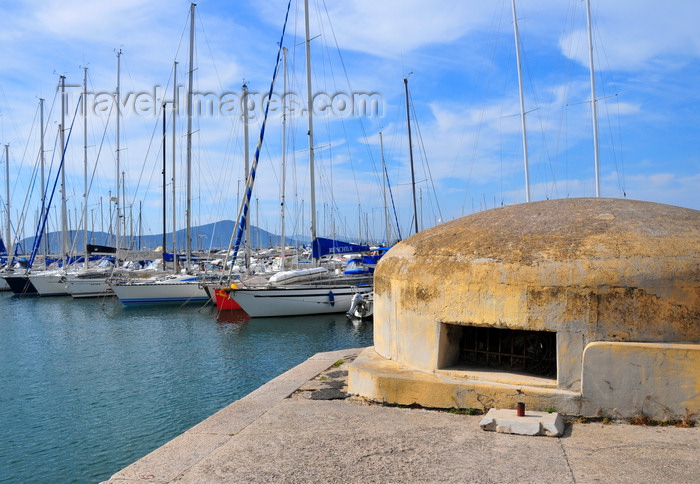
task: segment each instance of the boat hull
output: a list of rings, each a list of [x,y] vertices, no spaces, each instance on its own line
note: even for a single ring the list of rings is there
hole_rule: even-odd
[[[66,282],[68,290],[73,298],[87,298],[94,297],[113,296],[114,293],[105,276],[100,278],[69,278]]]
[[[242,309],[240,305],[232,298],[230,297],[228,292],[223,288],[210,288],[214,291],[216,304],[219,311],[238,310]]]
[[[137,283],[116,283],[112,285],[112,289],[122,303],[127,306],[169,304],[201,304],[211,300],[199,283],[195,282],[159,282],[147,283],[139,282]]]
[[[66,288],[65,279],[65,273],[38,273],[29,275],[30,282],[35,288],[37,293],[41,296],[60,296],[69,294]]]
[[[6,275],[2,277],[6,282],[13,294],[18,295],[38,295],[38,293],[28,277],[23,274],[19,275]]]
[[[372,291],[372,286],[349,286],[347,287],[286,287],[258,289],[230,289],[230,295],[250,317],[277,317],[348,312],[350,308],[354,294]]]

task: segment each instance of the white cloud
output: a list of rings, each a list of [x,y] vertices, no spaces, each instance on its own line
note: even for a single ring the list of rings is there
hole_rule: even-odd
[[[678,2],[667,2],[628,0],[618,0],[614,2],[594,2],[592,9],[596,69],[639,70],[647,70],[650,63],[665,62],[662,57],[700,57],[700,31],[697,27],[697,20],[700,16],[700,3],[694,1]],[[560,41],[561,53],[588,67],[588,57],[587,34],[582,27],[576,31],[563,35]],[[582,4],[578,13],[582,21],[585,21],[585,11]]]

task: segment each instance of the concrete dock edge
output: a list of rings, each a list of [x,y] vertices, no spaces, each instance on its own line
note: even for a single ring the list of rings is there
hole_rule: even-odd
[[[155,483],[164,483],[172,481],[223,445],[265,413],[276,404],[290,395],[305,383],[333,365],[339,359],[358,356],[362,348],[319,353],[268,382],[242,398],[232,403],[162,446],[125,468],[114,474],[106,483],[118,483],[122,484],[150,482]]]

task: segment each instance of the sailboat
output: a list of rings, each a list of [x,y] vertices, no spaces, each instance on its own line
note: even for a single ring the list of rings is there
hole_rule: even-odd
[[[29,270],[33,267],[45,230],[45,226],[48,216],[48,208],[51,200],[47,203],[42,192],[42,213],[38,224],[31,255],[28,261],[23,260],[14,262],[15,267],[8,268],[6,274],[2,277],[15,295],[40,295],[39,290],[31,279],[34,278],[41,289],[48,295],[53,295],[54,290],[65,291],[64,287],[58,278],[57,270],[45,270],[48,265],[48,257],[44,256],[44,270],[31,274]],[[65,174],[64,167],[66,146],[65,135],[65,76],[60,76],[61,102],[61,123],[59,127],[59,133],[61,152],[61,161],[59,167],[59,173],[61,177],[62,205],[62,228],[63,264],[69,263],[67,236],[67,219],[65,203]],[[41,155],[43,160],[43,100],[42,103],[41,130],[42,142]],[[55,180],[51,199],[55,191],[57,180]],[[47,287],[43,286],[45,282],[52,284]],[[60,264],[59,260],[53,260],[55,264]],[[43,191],[43,168],[42,170],[42,189]],[[11,261],[12,266],[12,257],[9,257]]]
[[[88,192],[87,169],[87,138],[85,138],[84,149],[84,192],[83,225],[84,263],[82,269],[74,271],[64,277],[64,282],[68,293],[74,298],[84,298],[110,296],[114,294],[108,279],[114,275],[114,266],[118,259],[118,250],[120,238],[119,194],[120,190],[119,164],[120,142],[120,112],[119,108],[120,78],[120,60],[123,51],[119,50],[116,55],[117,61],[117,82],[116,93],[117,97],[116,134],[116,199],[116,247],[102,246],[88,243],[87,230],[87,202]],[[87,112],[84,105],[83,119],[84,123],[84,133],[87,137]],[[84,91],[87,96],[87,78],[85,75],[84,84]],[[97,260],[96,265],[90,266],[91,257]]]
[[[11,228],[9,200],[10,193],[9,184],[9,146],[5,145],[6,176],[5,174],[6,182],[6,229],[6,237],[9,242],[11,235]],[[2,235],[0,235],[0,274],[4,274],[7,272],[7,268],[10,258],[10,252],[3,241]],[[9,291],[10,287],[4,278],[0,278],[0,291]],[[43,101],[42,103],[42,109],[43,107]]]
[[[32,284],[40,296],[58,296],[69,295],[69,291],[66,283],[66,278],[70,271],[77,270],[70,263],[74,258],[69,255],[68,250],[68,240],[65,177],[65,166],[63,162],[61,165],[61,208],[63,257],[64,257],[62,266],[54,270],[48,270],[30,274],[29,278]],[[87,89],[87,69],[85,66],[84,73],[83,93],[79,102],[82,108],[84,129],[83,133],[84,137],[84,158],[85,170],[87,173],[87,105],[86,101]],[[83,262],[86,268],[89,262],[88,254],[85,252]],[[64,122],[63,118],[65,110],[62,106],[62,127]],[[65,78],[62,77],[62,89],[65,83]],[[87,199],[85,202],[83,210],[85,211],[87,206]],[[60,137],[63,141],[63,130]],[[64,147],[64,156],[65,158],[65,145]]]
[[[315,203],[314,149],[313,136],[313,105],[311,81],[311,68],[308,0],[305,0],[305,31],[308,133],[310,188],[312,255],[314,268],[294,271],[284,271],[273,275],[266,284],[257,286],[246,286],[242,283],[233,284],[227,291],[230,297],[251,317],[274,317],[347,312],[350,308],[353,296],[372,291],[373,274],[336,274],[323,267],[318,267],[317,262],[323,254],[324,241],[316,236]],[[240,232],[245,226],[246,203],[249,203],[254,175],[254,168],[247,182],[246,191],[239,213],[239,231],[236,248],[240,241]],[[356,250],[333,240],[327,247],[332,251],[348,252]],[[300,278],[311,278],[306,282],[298,282]],[[257,152],[254,165],[257,161]]]
[[[202,285],[203,280],[199,276],[186,273],[180,273],[157,278],[139,279],[116,279],[111,281],[111,288],[124,305],[163,304],[176,304],[203,303],[211,300]],[[189,269],[191,264],[190,207],[190,190],[191,178],[189,174],[191,167],[192,123],[192,105],[194,61],[194,52],[195,6],[192,2],[190,9],[189,75],[187,108],[188,118],[187,147],[187,165],[188,169],[187,184],[187,204],[186,217],[187,221],[186,246],[187,264]]]

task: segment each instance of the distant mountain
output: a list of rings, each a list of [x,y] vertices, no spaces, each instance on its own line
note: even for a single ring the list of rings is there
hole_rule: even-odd
[[[232,235],[235,229],[235,223],[229,219],[191,228],[191,244],[192,250],[224,249],[228,247]],[[250,239],[252,248],[265,248],[280,245],[280,236],[252,225]],[[128,248],[145,250],[154,249],[162,245],[163,241],[162,233],[157,235],[127,236],[124,243]],[[94,232],[88,231],[88,242],[100,245],[114,246],[114,238],[103,232]],[[49,253],[56,253],[60,251],[61,243],[61,234],[58,230],[47,235]],[[186,241],[186,229],[176,231],[176,241],[178,251],[185,249]],[[21,240],[19,253],[28,253],[33,246],[34,236]],[[287,245],[302,244],[309,244],[309,237],[296,239],[292,236],[285,237]],[[79,252],[84,245],[83,240],[83,231],[78,231],[74,252]],[[166,251],[172,251],[172,233],[166,233]],[[68,239],[72,242],[76,231],[70,230]]]

